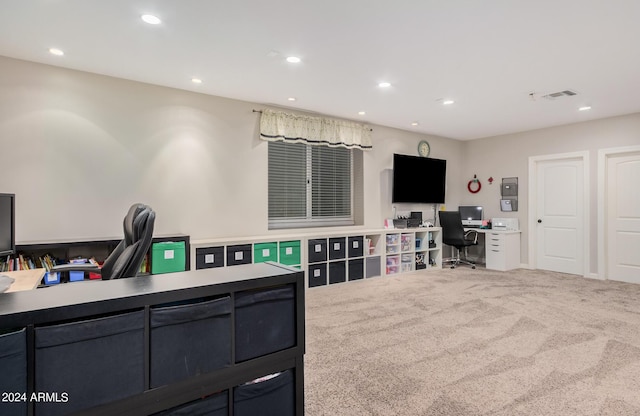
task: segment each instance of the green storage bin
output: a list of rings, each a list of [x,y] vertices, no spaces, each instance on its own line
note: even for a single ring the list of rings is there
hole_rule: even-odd
[[[294,241],[279,242],[279,262],[283,264],[292,266],[296,266],[301,264],[300,246],[300,240]]]
[[[151,267],[151,273],[156,274],[185,271],[185,244],[184,240],[179,242],[160,242],[152,244]]]
[[[268,242],[266,243],[258,243],[254,244],[254,262],[257,263],[271,261],[277,262],[277,242]]]

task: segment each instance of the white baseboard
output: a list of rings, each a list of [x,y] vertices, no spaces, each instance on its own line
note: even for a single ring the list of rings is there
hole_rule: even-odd
[[[587,278],[597,280],[607,280],[603,278],[601,277],[600,277],[598,273],[586,273],[584,277]]]
[[[596,280],[607,280],[599,276],[599,274],[597,273],[588,272],[583,275],[583,277]],[[522,268],[527,269],[534,270],[529,264],[525,264],[523,263],[519,266]]]

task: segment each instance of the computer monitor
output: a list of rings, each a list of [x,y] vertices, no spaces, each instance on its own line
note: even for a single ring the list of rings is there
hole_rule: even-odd
[[[6,256],[15,253],[15,194],[6,194],[0,193],[0,256]]]
[[[458,209],[461,215],[463,225],[469,227],[478,227],[482,225],[483,215],[483,207],[479,206],[459,206]]]

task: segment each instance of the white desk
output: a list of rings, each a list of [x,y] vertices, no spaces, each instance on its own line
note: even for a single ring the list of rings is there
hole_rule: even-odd
[[[520,237],[521,231],[485,229],[473,228],[465,228],[465,231],[472,230],[484,235],[484,256],[487,269],[505,271],[515,269],[520,267]]]

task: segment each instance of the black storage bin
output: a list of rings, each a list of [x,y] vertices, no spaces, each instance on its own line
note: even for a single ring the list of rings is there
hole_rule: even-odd
[[[348,260],[348,278],[350,281],[355,280],[364,279],[364,258]]]
[[[344,282],[346,281],[346,261],[338,261],[329,263],[329,283],[332,284]]]
[[[308,286],[313,287],[322,286],[327,284],[327,263],[318,263],[309,265],[308,270]]]
[[[21,330],[0,335],[0,394],[5,394],[18,395],[27,393],[27,365],[26,330]],[[15,400],[3,397],[4,401],[0,402],[0,414],[9,416],[18,415],[23,416],[27,414],[27,401]]]
[[[228,416],[228,393],[226,391],[199,400],[190,402],[155,414],[152,416]]]
[[[244,264],[252,264],[252,244],[246,244],[244,245],[235,245],[227,246],[227,266],[239,265]]]
[[[68,402],[36,402],[35,409],[38,416],[66,414],[142,393],[144,388],[144,311],[138,311],[118,315],[44,327],[35,328],[35,391],[40,392],[67,393]]]
[[[357,257],[362,257],[364,254],[363,246],[364,238],[363,236],[353,236],[348,238],[348,255],[350,258]]]
[[[327,260],[327,239],[312,239],[308,241],[308,262],[313,263],[325,261]]]
[[[240,292],[235,295],[235,354],[236,362],[243,361],[295,346],[296,342],[296,327],[295,293],[293,284],[265,290]]]
[[[230,297],[183,305],[166,307],[151,308],[151,364],[150,388],[154,388],[213,371],[231,364],[231,305]]]
[[[329,246],[328,250],[329,254],[329,259],[331,260],[340,259],[344,259],[346,256],[346,237],[341,237],[339,238],[329,238]]]
[[[196,248],[196,269],[204,269],[209,268],[224,267],[224,247],[208,247],[206,248]]]
[[[234,416],[295,416],[295,391],[294,376],[292,370],[286,370],[274,378],[254,383],[237,386],[234,390]]]

